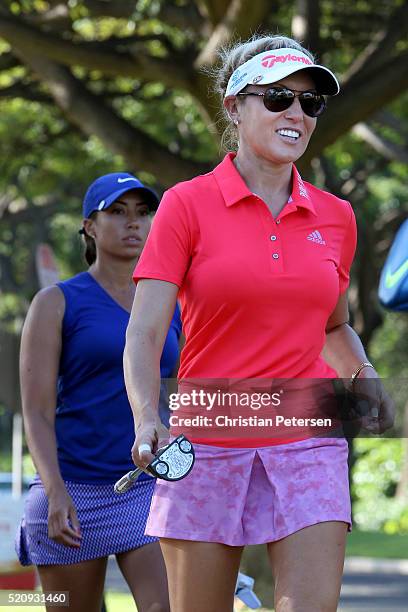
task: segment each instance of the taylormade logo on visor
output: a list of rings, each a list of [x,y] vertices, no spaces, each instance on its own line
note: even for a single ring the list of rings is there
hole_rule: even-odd
[[[269,84],[280,80],[298,71],[307,69],[310,73],[317,81],[322,94],[335,95],[339,92],[340,88],[337,80],[334,74],[327,68],[323,66],[315,64],[311,58],[306,54],[298,50],[290,48],[283,48],[279,49],[265,51],[254,56],[236,69],[232,74],[229,80],[224,97],[234,96],[245,88],[247,84]]]
[[[274,66],[275,62],[284,63],[288,61],[299,62],[309,65],[313,65],[313,62],[308,58],[304,56],[292,55],[291,53],[286,55],[282,55],[278,56],[276,55],[272,55],[264,56],[261,61],[262,66],[266,68],[271,68]]]
[[[254,83],[263,82],[270,83],[274,72],[276,72],[277,79],[296,71],[304,67],[315,66],[312,60],[305,54],[299,51],[287,48],[265,51],[253,57],[236,69],[232,74],[229,80],[225,96],[234,95],[245,87],[249,83]]]

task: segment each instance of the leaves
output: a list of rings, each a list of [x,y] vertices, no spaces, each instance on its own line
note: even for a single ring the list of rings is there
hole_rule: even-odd
[[[387,533],[408,533],[408,514],[406,500],[393,498],[398,483],[402,466],[402,453],[403,449],[402,440],[378,440],[360,439],[355,441],[356,462],[353,470],[352,491],[355,501],[353,506],[354,520],[358,528],[364,530],[382,530]]]

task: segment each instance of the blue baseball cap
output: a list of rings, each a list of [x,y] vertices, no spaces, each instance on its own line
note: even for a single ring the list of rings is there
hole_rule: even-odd
[[[122,194],[135,189],[141,192],[146,203],[153,212],[157,209],[159,202],[158,197],[154,191],[146,186],[138,179],[134,175],[123,172],[117,172],[104,175],[98,178],[91,184],[86,193],[83,202],[83,218],[89,218],[93,212],[105,210],[115,202]]]

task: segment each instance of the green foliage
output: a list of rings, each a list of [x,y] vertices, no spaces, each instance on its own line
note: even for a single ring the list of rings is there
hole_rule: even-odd
[[[12,415],[0,402],[0,472],[9,472],[11,468],[12,446],[11,448],[12,432]]]
[[[408,352],[408,314],[403,312],[398,313],[384,311],[384,318],[383,325],[376,330],[370,344],[370,356],[375,364],[387,390],[394,400],[396,407],[396,426],[400,432],[403,426],[404,418],[404,411],[406,410],[408,379],[408,363],[406,356]]]
[[[370,345],[370,353],[377,366],[381,376],[385,378],[408,379],[408,361],[402,357],[407,354],[408,348],[408,317],[406,313],[400,312],[387,312],[382,326],[375,333]]]
[[[183,91],[174,90],[173,92],[167,91],[161,83],[154,83],[144,86],[142,93],[142,97],[136,98],[132,95],[122,97],[114,102],[114,106],[129,123],[145,131],[163,146],[168,148],[171,152],[182,155],[185,159],[192,159],[198,162],[203,162],[217,158],[217,148],[214,135],[210,133],[196,105],[190,95]]]
[[[123,160],[109,151],[95,138],[84,139],[79,132],[70,128],[67,123],[54,108],[18,99],[0,101],[0,188],[3,198],[10,201],[9,211],[0,222],[0,255],[8,261],[9,271],[13,283],[7,286],[4,277],[1,282],[0,321],[7,321],[24,316],[29,300],[37,289],[34,265],[34,245],[40,242],[49,242],[56,254],[62,276],[66,277],[85,268],[78,232],[82,216],[82,198],[90,182],[100,175],[117,170],[135,170],[123,166]],[[23,210],[27,212],[26,220],[19,223],[15,221]],[[155,179],[143,172],[141,178],[151,184]],[[49,212],[42,213],[51,206]]]
[[[23,465],[22,469],[24,476],[28,477],[33,476],[35,475],[36,471],[36,469],[34,465],[30,454],[26,452],[23,456]]]
[[[10,472],[12,468],[12,463],[11,452],[7,452],[5,453],[0,453],[0,472]]]
[[[403,533],[408,533],[408,505],[406,499],[395,499],[395,492],[400,476],[403,454],[403,441],[399,439],[356,439],[354,445],[355,452],[357,457],[354,467],[352,477],[352,493],[355,500],[353,508],[355,524],[358,528],[364,530],[381,530],[388,534]]]
[[[4,322],[9,322],[9,326],[5,326],[12,332],[17,324],[17,329],[21,324],[21,322],[25,315],[25,311],[27,304],[19,296],[14,293],[3,293],[1,294],[0,309],[0,320]]]

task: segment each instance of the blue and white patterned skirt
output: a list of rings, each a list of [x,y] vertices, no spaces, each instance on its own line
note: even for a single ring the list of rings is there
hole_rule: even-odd
[[[157,538],[144,535],[145,528],[155,482],[155,478],[137,481],[127,493],[119,495],[114,492],[112,484],[95,485],[64,482],[76,508],[82,535],[80,548],[71,548],[58,543],[48,537],[48,500],[42,483],[37,480],[30,488],[25,506],[25,512],[17,533],[15,544],[17,555],[22,565],[32,565],[71,564],[119,553],[134,549],[158,540]]]

